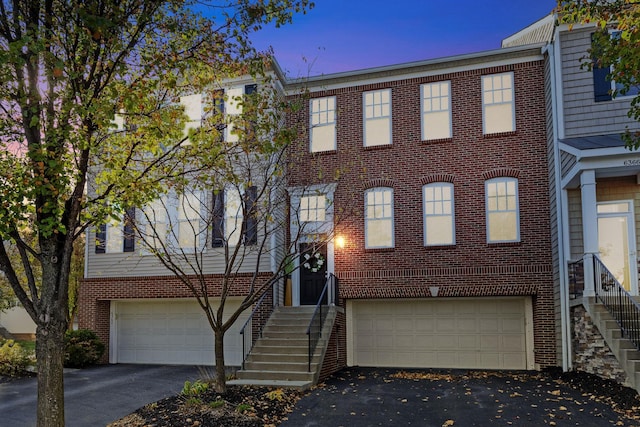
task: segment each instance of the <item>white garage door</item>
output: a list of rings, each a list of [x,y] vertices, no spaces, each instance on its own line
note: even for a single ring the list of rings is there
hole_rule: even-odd
[[[215,365],[214,336],[203,311],[195,301],[178,300],[168,301],[158,301],[112,302],[112,310],[115,315],[115,327],[112,323],[112,336],[111,363],[189,364],[200,365]],[[225,334],[225,363],[230,366],[239,366],[242,361],[242,342],[239,331],[250,314],[245,312]],[[227,313],[238,307],[239,302],[227,301]]]
[[[529,369],[533,367],[528,361],[526,317],[528,299],[523,298],[507,299],[439,299],[400,301],[394,300],[383,300],[351,301],[349,310],[348,331],[351,348],[349,353],[352,364],[357,366],[455,368],[482,369]]]

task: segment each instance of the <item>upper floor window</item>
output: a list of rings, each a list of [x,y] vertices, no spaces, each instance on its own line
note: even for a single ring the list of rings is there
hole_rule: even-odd
[[[145,224],[143,228],[143,237],[147,247],[152,250],[160,251],[161,252],[165,251],[165,246],[167,242],[167,235],[169,231],[169,221],[167,211],[167,201],[165,196],[161,199],[156,199],[143,208],[143,211],[145,219]]]
[[[246,188],[242,195],[236,188],[230,188],[225,191],[225,217],[223,229],[225,238],[229,246],[236,246],[242,243],[246,245],[253,245],[257,243],[257,187],[253,186]],[[216,244],[214,238],[214,245]]]
[[[367,92],[363,93],[364,111],[364,146],[366,147],[391,144],[392,139],[391,112],[391,89]]]
[[[185,124],[185,136],[190,131],[188,130],[197,128],[201,126],[202,117],[203,113],[202,108],[202,98],[201,94],[195,94],[193,95],[184,96],[180,98],[180,102],[184,108],[184,112],[187,117],[187,120]]]
[[[452,138],[451,109],[450,81],[439,82],[421,85],[422,121],[422,140],[430,140]]]
[[[485,181],[486,213],[487,237],[487,243],[506,242],[520,242],[519,223],[518,179],[512,178],[501,177]]]
[[[201,199],[197,193],[185,193],[179,197],[177,210],[178,230],[178,244],[181,249],[194,249],[200,247],[201,236],[203,232],[201,224]]]
[[[425,246],[441,245],[455,245],[454,197],[453,199],[453,184],[449,183],[432,183],[423,186],[424,216],[424,242]]]
[[[378,248],[389,248],[394,247],[394,228],[393,205],[393,189],[384,187],[368,189],[365,193],[365,248],[369,249]]]
[[[134,251],[134,242],[135,244],[134,233],[135,209],[131,208],[126,211],[121,221],[112,219],[107,223],[99,226],[96,232],[96,253],[113,253],[130,252]]]
[[[326,196],[324,195],[317,195],[303,196],[300,200],[300,207],[299,218],[301,222],[320,222],[325,221],[326,215]]]
[[[483,114],[483,134],[490,134],[515,131],[515,106],[514,97],[513,72],[482,76]]]
[[[333,95],[332,97],[317,98],[310,101],[310,123],[311,127],[310,136],[310,152],[317,152],[336,150],[336,99]]]

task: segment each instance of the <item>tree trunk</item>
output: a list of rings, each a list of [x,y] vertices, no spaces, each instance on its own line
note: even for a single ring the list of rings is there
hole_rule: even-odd
[[[215,388],[218,393],[226,393],[227,389],[226,380],[226,373],[224,357],[224,331],[215,331],[214,336],[215,346],[214,344],[215,354],[216,376],[216,383]]]
[[[64,416],[64,401],[63,368],[65,348],[64,344],[65,322],[50,321],[52,322],[39,322],[36,331],[36,351],[38,378],[37,427],[64,427],[65,423]]]

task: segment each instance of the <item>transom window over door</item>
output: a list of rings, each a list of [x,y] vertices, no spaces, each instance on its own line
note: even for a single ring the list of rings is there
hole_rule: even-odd
[[[514,178],[495,178],[485,182],[487,237],[487,243],[514,242],[520,241],[519,226],[518,180]]]
[[[370,189],[365,192],[365,248],[369,249],[380,248],[389,248],[394,247],[394,230],[393,207],[393,189],[384,187]]]
[[[326,196],[324,194],[320,195],[304,196],[300,199],[300,207],[299,218],[301,222],[320,222],[325,221],[326,215]]]
[[[330,97],[318,98],[310,100],[310,123],[311,127],[310,136],[310,152],[316,152],[331,151],[336,149],[336,97]]]
[[[515,131],[515,108],[514,97],[513,72],[482,76],[483,111],[483,134],[490,134]]]
[[[455,245],[454,205],[453,192],[453,184],[449,183],[432,183],[423,186],[424,214],[424,242],[425,246],[443,245]]]
[[[363,93],[364,103],[364,146],[366,147],[391,144],[392,139],[391,134],[391,89],[382,90],[367,92]]]
[[[452,138],[450,80],[436,83],[424,84],[421,87],[422,121],[422,140],[431,140]]]

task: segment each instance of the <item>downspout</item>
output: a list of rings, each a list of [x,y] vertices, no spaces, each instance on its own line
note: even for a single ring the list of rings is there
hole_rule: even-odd
[[[572,361],[570,355],[572,351],[569,309],[568,280],[566,261],[565,238],[565,229],[564,204],[562,186],[561,165],[559,143],[559,133],[564,123],[561,119],[562,89],[562,78],[561,64],[555,60],[560,58],[560,40],[558,28],[556,27],[551,45],[546,45],[543,49],[543,53],[549,54],[551,93],[554,165],[556,213],[557,230],[559,281],[561,321],[562,368],[564,372],[572,369]]]

